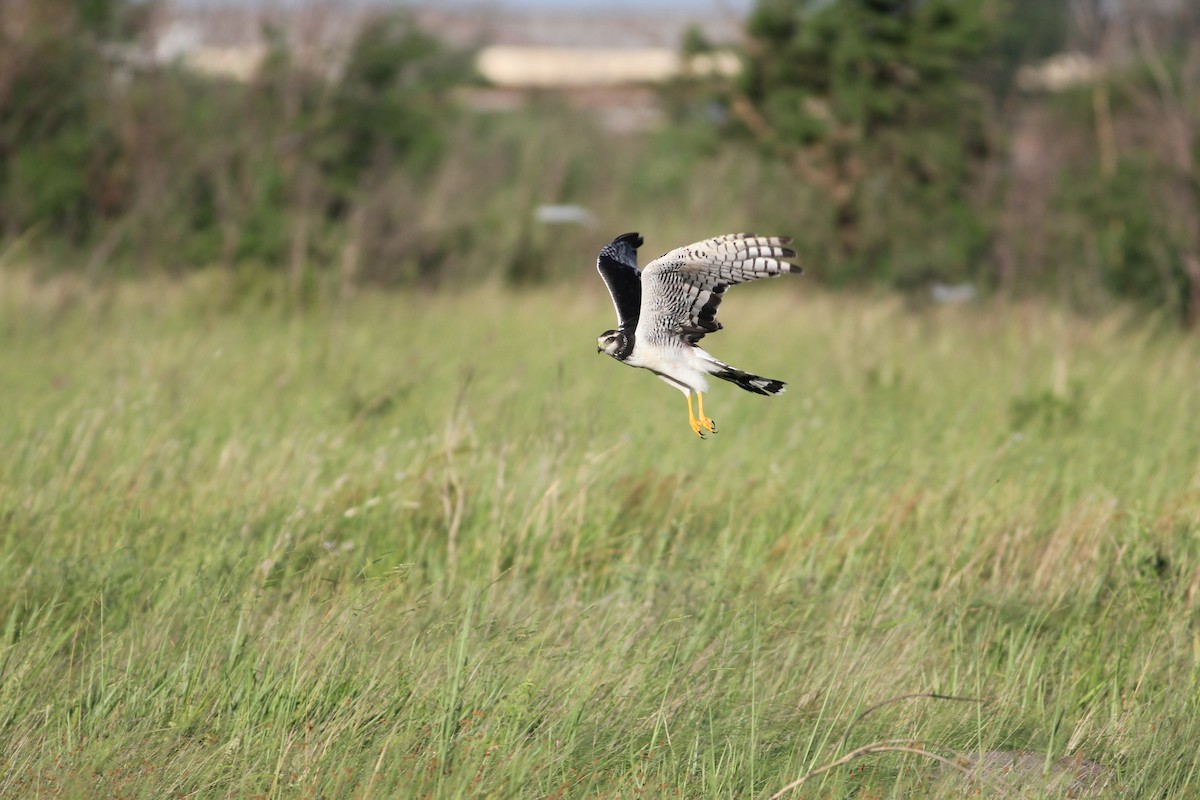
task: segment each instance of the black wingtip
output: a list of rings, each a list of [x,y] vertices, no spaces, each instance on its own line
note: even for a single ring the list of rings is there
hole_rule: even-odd
[[[794,274],[801,275],[805,272],[802,267],[797,265],[791,264],[789,269],[789,273]]]
[[[644,244],[644,238],[637,232],[629,232],[616,237],[613,241],[614,244],[622,242],[627,244],[636,250]]]

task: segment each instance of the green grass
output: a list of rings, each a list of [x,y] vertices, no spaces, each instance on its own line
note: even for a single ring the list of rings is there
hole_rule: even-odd
[[[85,287],[65,282],[39,286],[0,272],[0,795],[11,797],[766,797],[802,775],[878,738],[918,739],[961,753],[1010,750],[1093,759],[1112,769],[1108,797],[1192,797],[1200,786],[1195,756],[1200,719],[1200,341],[1128,316],[1083,322],[1035,305],[910,312],[891,300],[826,296],[800,281],[743,288],[721,311],[728,330],[705,343],[734,365],[791,382],[785,395],[769,400],[717,385],[705,403],[722,433],[702,442],[689,431],[682,397],[649,375],[594,354],[594,335],[611,325],[611,306],[594,278],[582,290],[509,295],[363,295],[344,304],[291,315],[273,303],[229,302],[222,284]],[[920,755],[882,754],[859,759],[806,783],[794,797],[962,797],[964,784]],[[982,705],[917,700],[885,706],[843,733],[861,710],[890,697],[920,690],[986,698]]]

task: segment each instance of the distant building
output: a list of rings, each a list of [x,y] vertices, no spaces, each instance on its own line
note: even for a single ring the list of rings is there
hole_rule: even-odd
[[[636,13],[547,11],[539,12],[447,9],[431,4],[410,9],[418,26],[456,46],[479,49],[478,69],[488,81],[501,88],[562,88],[623,86],[656,83],[688,71],[727,74],[737,70],[737,60],[728,55],[700,58],[684,64],[678,52],[686,30],[697,27],[710,42],[732,42],[740,31],[740,20],[734,16],[687,12]],[[210,6],[167,5],[157,14],[151,38],[136,59],[140,62],[169,63],[235,80],[249,80],[256,74],[268,51],[267,32],[285,42],[299,64],[332,76],[338,73],[356,36],[381,10],[367,5],[277,4],[265,6],[223,4]]]
[[[482,76],[496,86],[512,88],[559,88],[613,86],[657,83],[685,74],[736,74],[739,64],[737,58],[728,53],[699,56],[690,60],[684,59],[678,50],[660,47],[617,48],[496,45],[483,48],[478,55],[477,67]]]

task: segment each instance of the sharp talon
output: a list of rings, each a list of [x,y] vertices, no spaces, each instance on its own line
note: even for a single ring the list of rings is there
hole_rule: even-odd
[[[704,416],[702,397],[697,394],[697,401],[700,410],[698,416],[693,413],[691,397],[690,392],[687,396],[689,419],[689,424],[693,431],[702,439],[706,439],[706,431],[716,433],[716,427],[714,421]]]

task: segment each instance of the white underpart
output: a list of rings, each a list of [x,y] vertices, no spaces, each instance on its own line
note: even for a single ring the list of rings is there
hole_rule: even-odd
[[[642,348],[635,344],[634,351],[624,363],[633,366],[648,369],[656,373],[660,379],[687,395],[708,392],[707,375],[728,367],[699,347],[684,345],[654,348]]]

